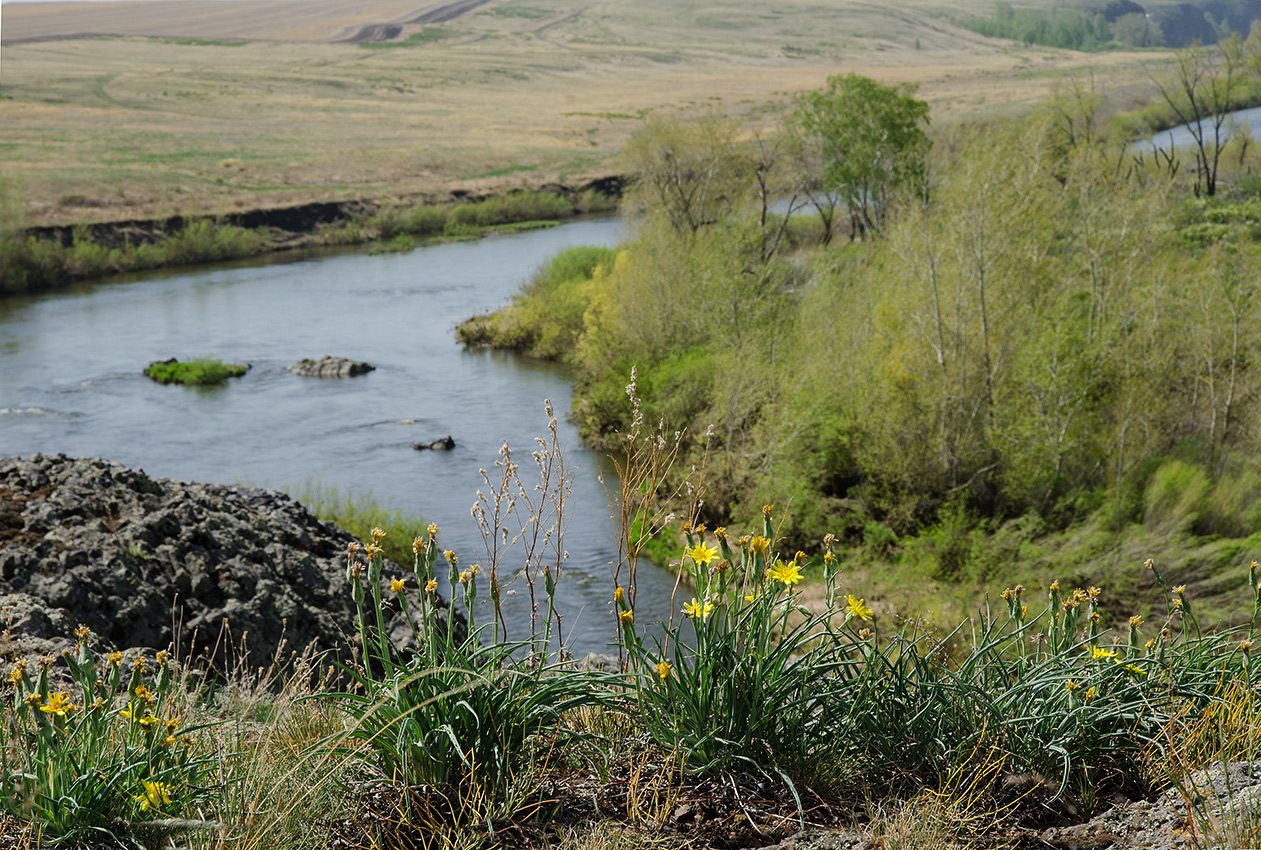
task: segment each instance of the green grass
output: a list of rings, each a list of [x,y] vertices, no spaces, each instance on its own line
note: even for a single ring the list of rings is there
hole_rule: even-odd
[[[249,365],[237,364],[226,364],[216,359],[203,358],[183,362],[175,361],[151,364],[142,371],[148,377],[161,384],[180,384],[190,386],[209,386],[219,384],[230,378],[243,376],[249,369]]]
[[[320,519],[345,529],[361,540],[370,539],[373,528],[387,529],[390,533],[381,544],[387,558],[402,566],[411,565],[413,558],[412,542],[418,538],[426,538],[428,522],[401,509],[391,510],[382,506],[370,491],[355,491],[310,480],[301,485],[281,488]]]

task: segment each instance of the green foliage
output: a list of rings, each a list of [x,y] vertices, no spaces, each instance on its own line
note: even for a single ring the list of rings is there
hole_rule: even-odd
[[[881,230],[887,216],[892,193],[904,189],[915,190],[922,181],[930,142],[927,135],[928,104],[913,97],[914,86],[886,86],[869,78],[854,74],[829,76],[825,90],[799,95],[792,125],[807,144],[819,148],[824,190],[845,199],[856,234]]]
[[[108,839],[137,846],[162,834],[162,819],[194,816],[213,795],[208,758],[198,753],[189,736],[198,730],[183,725],[170,708],[177,693],[165,652],[159,654],[156,673],[149,673],[143,660],[139,658],[126,678],[120,670],[121,653],[111,653],[107,659],[97,659],[89,647],[87,630],[81,629],[78,647],[65,655],[74,682],[70,691],[53,691],[49,683],[49,663],[42,666],[33,680],[24,661],[12,671],[13,700],[5,700],[0,728],[0,805],[10,814],[39,825],[52,843],[85,843]]]
[[[176,383],[191,386],[206,386],[218,384],[232,377],[242,377],[248,370],[250,366],[241,364],[226,364],[219,360],[210,357],[181,362],[176,360],[152,363],[143,370],[144,374],[160,384]]]

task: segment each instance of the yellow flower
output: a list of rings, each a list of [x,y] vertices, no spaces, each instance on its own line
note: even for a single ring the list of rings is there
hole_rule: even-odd
[[[406,583],[404,579],[393,579],[391,582],[391,588],[392,592],[397,593],[401,592],[404,588]]]
[[[152,808],[156,809],[172,802],[170,795],[171,788],[168,784],[147,780],[143,780],[143,793],[134,796],[133,801],[140,806],[142,811],[147,811]]]
[[[379,527],[373,527],[371,531],[371,535],[374,543],[376,543],[383,539],[386,535],[385,531]]]
[[[1146,671],[1132,664],[1124,664],[1122,668],[1134,674],[1143,676],[1148,675]]]
[[[760,536],[753,536],[750,541],[750,549],[754,552],[763,552],[770,546],[770,539]]]
[[[762,506],[762,512],[764,516],[769,517],[774,509],[774,504],[766,504]]]
[[[382,548],[375,543],[369,543],[364,546],[365,555],[370,559],[381,554]]]
[[[142,684],[142,685],[137,686],[133,692],[136,698],[145,702],[145,704],[150,705],[156,701],[157,697]]]
[[[859,635],[860,639],[865,640],[869,640],[873,637],[873,633],[870,629],[864,628],[859,631]]]
[[[857,598],[850,594],[846,594],[846,599],[848,612],[847,617],[856,617],[866,621],[871,620],[874,612],[865,606],[865,600]]]
[[[458,579],[461,584],[467,585],[472,576],[471,572],[466,570],[459,573]]]
[[[24,700],[25,704],[29,706],[38,706],[43,700],[43,696],[37,692],[32,692],[25,697]]]
[[[443,554],[448,563],[453,566],[458,565],[458,555],[452,550],[446,550]]]
[[[1154,570],[1154,560],[1150,558],[1145,560],[1143,566],[1147,569]]]
[[[1086,592],[1088,596],[1091,600],[1097,600],[1101,592],[1099,588],[1095,586],[1090,586]]]
[[[1252,641],[1246,639],[1240,642],[1240,647],[1241,651],[1246,654],[1250,653],[1252,646]]]
[[[757,594],[749,594],[744,597],[746,602],[751,603],[755,602],[759,598]]]
[[[833,552],[829,550],[823,554],[823,560],[825,564],[829,564],[833,562],[836,558]]]
[[[1071,679],[1066,681],[1065,686],[1067,691],[1071,693],[1077,688],[1078,682]]]
[[[707,599],[703,604],[693,597],[690,603],[685,604],[684,609],[684,613],[689,616],[694,618],[699,617],[703,620],[707,618],[714,609],[714,604]]]
[[[1096,694],[1096,688],[1093,686],[1083,693],[1082,698],[1083,702],[1088,702],[1092,700]]]
[[[786,586],[794,585],[800,581],[802,577],[800,567],[795,562],[785,563],[777,560],[770,570],[768,574],[771,579],[782,582]]]
[[[86,642],[91,633],[89,628],[86,626],[80,626],[75,629],[76,638],[81,642]]]
[[[1021,605],[1019,618],[1021,622],[1026,618],[1028,606],[1026,605]]]
[[[634,617],[633,612],[627,610],[619,612],[619,619],[624,624],[629,624],[633,623]]]
[[[663,660],[657,664],[657,672],[660,678],[664,680],[670,676],[672,667],[667,661]]]
[[[695,526],[694,531],[695,534],[703,539],[703,537],[707,530],[707,528],[703,523]]]
[[[413,550],[414,554],[419,555],[424,549],[426,545],[426,541],[425,538],[418,536],[413,540]]]
[[[1138,615],[1134,615],[1129,618],[1129,625],[1131,629],[1137,629],[1141,625],[1142,621],[1142,617]]]
[[[427,532],[430,539],[434,539],[438,531],[438,526],[432,523],[427,526]]]
[[[1112,658],[1116,657],[1117,653],[1114,651],[1103,649],[1097,646],[1092,646],[1091,649],[1093,659]]]
[[[1180,596],[1184,595],[1186,589],[1185,585],[1178,585],[1173,588],[1173,593],[1174,593]]]
[[[623,587],[619,586],[615,588],[615,595],[614,593],[615,602],[620,605],[624,602],[625,598],[625,591]]]
[[[425,588],[428,593],[432,594],[436,592],[438,585],[436,579],[430,579],[427,583]]]
[[[169,747],[173,747],[177,742],[177,738],[172,735],[168,735],[163,741],[163,745]]]
[[[1013,598],[1013,593],[1010,588],[1002,590],[1000,597],[1006,601],[1011,601]]]
[[[799,564],[803,564],[807,561],[807,556],[804,551],[798,550],[795,554],[793,559],[795,563]]]
[[[714,534],[718,540],[723,541],[727,539],[727,530],[725,526],[720,526],[715,529]]]
[[[695,546],[685,550],[685,556],[691,558],[697,565],[707,565],[718,553],[718,549],[706,547],[703,542]]]
[[[11,672],[9,676],[11,683],[16,686],[21,680],[23,672],[21,667],[15,667]]]
[[[155,657],[156,663],[161,667],[166,666],[169,661],[169,654],[164,650],[158,652]]]
[[[107,653],[107,660],[114,666],[118,666],[121,662],[123,654],[119,651]]]
[[[75,710],[76,706],[70,703],[68,693],[64,692],[56,692],[51,698],[48,704],[41,706],[40,710],[48,714],[54,714],[61,717],[65,717],[67,713]]]
[[[1049,588],[1049,591],[1054,593],[1059,591],[1059,584],[1058,580],[1053,580]]]

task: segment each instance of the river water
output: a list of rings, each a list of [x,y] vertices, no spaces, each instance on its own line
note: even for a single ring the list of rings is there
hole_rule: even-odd
[[[478,468],[492,469],[505,439],[527,473],[535,437],[547,433],[544,399],[552,399],[574,482],[565,546],[570,556],[557,592],[573,652],[606,652],[616,633],[609,607],[617,536],[601,471],[611,490],[617,484],[608,460],[582,447],[576,429],[564,419],[572,400],[569,380],[558,367],[495,352],[461,350],[452,333],[462,319],[500,307],[546,259],[570,245],[617,243],[622,229],[614,218],[571,222],[551,229],[422,247],[405,253],[324,255],[129,276],[49,293],[0,299],[0,454],[58,453],[105,457],[159,477],[297,488],[309,481],[371,493],[382,506],[420,515],[440,525],[440,543],[459,552],[464,563],[481,560],[481,539],[468,511],[483,483]],[[215,388],[161,386],[140,375],[149,360],[199,356],[253,364],[247,375]],[[349,380],[301,378],[284,369],[299,359],[327,354],[367,361],[377,370]],[[644,564],[639,571],[639,622],[653,623],[669,617],[670,573]],[[528,637],[525,587],[519,585],[507,608],[511,638]],[[414,451],[410,445],[450,434],[457,444],[452,452]]]
[[[1188,123],[1155,134],[1143,142],[1135,143],[1134,148],[1149,150],[1156,147],[1166,151],[1176,148],[1184,148],[1194,146],[1195,140]],[[1230,114],[1223,129],[1225,138],[1232,136],[1241,129],[1246,127],[1254,139],[1261,138],[1261,107],[1237,110]],[[1200,122],[1206,140],[1211,140],[1213,135],[1211,118]]]

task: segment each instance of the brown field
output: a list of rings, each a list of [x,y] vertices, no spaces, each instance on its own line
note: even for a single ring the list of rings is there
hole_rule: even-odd
[[[1058,78],[1089,66],[1117,98],[1131,98],[1147,87],[1145,67],[1162,57],[1148,53],[1079,54],[983,38],[951,22],[990,9],[989,0],[832,0],[706,4],[676,0],[530,0],[409,3],[401,0],[121,0],[110,3],[7,3],[3,8],[0,78],[0,174],[15,179],[36,223],[129,218],[143,215],[222,211],[320,199],[399,196],[456,188],[483,190],[581,179],[617,171],[616,153],[646,110],[719,108],[770,124],[794,92],[819,87],[829,74],[854,71],[886,81],[918,83],[937,123],[1025,108],[1047,95]]]

